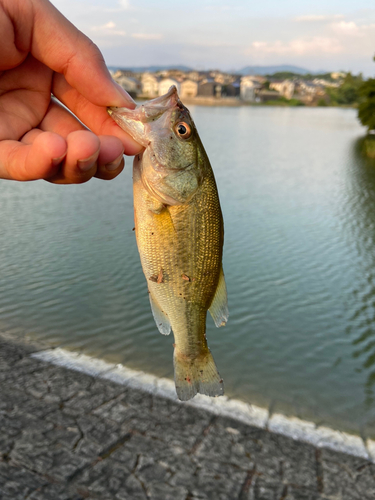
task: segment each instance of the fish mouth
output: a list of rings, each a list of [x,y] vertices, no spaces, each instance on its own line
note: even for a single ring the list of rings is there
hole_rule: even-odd
[[[169,89],[167,93],[163,95],[151,100],[147,102],[142,106],[149,109],[156,108],[164,108],[169,109],[177,105],[178,107],[183,106],[179,98],[177,89],[175,85],[172,85]]]
[[[167,110],[176,106],[180,108],[185,108],[179,98],[176,86],[171,86],[166,94],[158,97],[138,106],[134,109],[130,109],[125,107],[120,108],[111,106],[106,109],[108,113],[114,120],[120,114],[133,119],[137,118],[144,122],[147,122],[161,115]]]
[[[133,110],[126,108],[108,107],[107,111],[109,115],[117,124],[123,130],[130,135],[133,139],[144,147],[147,147],[148,143],[146,136],[144,127],[144,123],[141,119],[138,107]]]
[[[121,128],[135,139],[139,143],[146,148],[149,142],[146,136],[145,129],[145,124],[146,124],[157,119],[167,111],[175,107],[182,109],[185,109],[178,95],[177,89],[173,84],[166,94],[158,97],[138,106],[134,109],[129,109],[124,107],[120,108],[116,107],[108,107],[107,112],[111,117]]]

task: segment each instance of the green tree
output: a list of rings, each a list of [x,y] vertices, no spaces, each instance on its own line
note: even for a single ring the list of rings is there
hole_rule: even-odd
[[[359,106],[358,111],[358,117],[361,123],[368,128],[368,131],[375,130],[375,79],[371,78],[362,84],[359,90],[362,100]]]
[[[359,90],[361,98],[362,98],[358,108],[358,117],[361,123],[368,128],[368,132],[375,131],[375,78],[370,78],[362,84]],[[370,134],[366,137],[363,144],[365,153],[368,157],[375,158],[375,135]],[[375,55],[374,60],[375,62]]]
[[[361,97],[359,90],[363,84],[363,78],[361,73],[357,76],[353,75],[349,72],[346,75],[341,84],[338,88],[331,88],[327,89],[327,94],[329,97],[332,104],[341,105],[351,105],[356,104],[360,101]]]
[[[371,78],[364,82],[360,89],[360,94],[363,98],[363,100],[359,106],[358,111],[358,117],[361,123],[369,129],[367,130],[375,130],[375,79]]]

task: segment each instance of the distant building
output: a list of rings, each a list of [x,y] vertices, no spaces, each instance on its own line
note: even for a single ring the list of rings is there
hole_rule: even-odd
[[[142,94],[145,96],[152,97],[150,98],[155,97],[159,95],[159,78],[155,75],[151,73],[144,73],[142,76],[141,80],[142,86]]]
[[[209,79],[204,80],[198,84],[198,96],[214,97],[218,98],[221,97],[222,85],[217,83],[211,78]]]
[[[182,99],[186,97],[194,97],[197,95],[198,91],[198,84],[197,82],[190,79],[186,79],[181,83],[180,88],[180,95],[181,99]]]
[[[123,69],[119,69],[115,71],[112,71],[111,73],[113,77],[113,78],[117,78],[121,76],[135,77],[136,76],[134,72],[130,70]]]
[[[191,71],[186,75],[188,79],[193,81],[198,82],[200,79],[200,75],[198,71]]]
[[[240,96],[243,101],[248,102],[255,102],[258,93],[262,87],[261,83],[260,83],[255,79],[251,76],[243,76],[240,81]]]
[[[306,103],[310,103],[314,101],[318,97],[323,97],[325,94],[325,90],[322,85],[318,85],[310,81],[299,80],[296,86],[298,91],[302,98]]]
[[[208,73],[209,78],[215,79],[217,77],[222,74],[220,70],[210,70]]]
[[[133,77],[129,76],[127,76],[120,71],[117,71],[113,76],[114,80],[126,90],[132,97],[135,97],[142,92],[142,87],[141,82],[137,79]]]
[[[335,80],[343,78],[345,78],[346,74],[347,73],[341,72],[332,72],[330,76],[331,76],[331,78]]]
[[[294,93],[295,87],[295,83],[291,80],[285,80],[284,83],[282,90],[282,95],[287,99],[292,99]]]
[[[270,90],[275,90],[281,94],[279,95],[281,95],[287,99],[291,99],[294,93],[295,88],[295,84],[292,80],[286,79],[286,80],[270,82],[269,87]]]
[[[180,83],[175,80],[171,78],[163,78],[159,83],[158,91],[160,96],[166,94],[172,85],[176,86],[178,93],[180,93]]]
[[[240,95],[240,83],[239,81],[228,84],[224,85],[223,84],[221,93],[222,97],[239,97]]]
[[[270,79],[269,84],[269,89],[272,90],[273,90],[281,94],[282,84],[283,84],[283,80],[278,80]]]
[[[227,85],[233,83],[235,80],[235,76],[230,74],[224,73],[218,73],[214,78],[215,82],[216,82],[223,85]]]
[[[267,78],[263,76],[259,75],[249,75],[250,78],[256,82],[261,83],[259,84],[264,84],[267,80]]]
[[[337,88],[340,86],[340,82],[337,81],[333,82],[320,78],[315,78],[313,81],[314,84],[319,85],[323,87],[333,88]]]
[[[185,72],[181,70],[170,68],[172,69],[167,69],[159,71],[158,74],[163,78],[170,78],[179,82],[183,80],[186,76]]]
[[[265,90],[261,89],[257,94],[256,101],[259,102],[276,101],[280,99],[280,93],[274,90]]]

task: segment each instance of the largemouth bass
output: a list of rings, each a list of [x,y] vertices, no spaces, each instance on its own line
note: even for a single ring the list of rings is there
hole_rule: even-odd
[[[134,158],[133,177],[135,232],[143,270],[147,281],[152,312],[159,331],[167,336],[172,328],[174,336],[174,372],[177,395],[180,400],[187,400],[200,393],[216,397],[224,393],[223,381],[219,374],[206,340],[206,316],[209,309],[217,327],[225,325],[228,318],[227,293],[222,264],[222,254],[224,233],[222,216],[216,184],[210,163],[188,109],[181,103],[175,87],[171,87],[168,93],[132,110],[125,108],[109,108],[108,112],[117,123],[145,148],[144,152]]]

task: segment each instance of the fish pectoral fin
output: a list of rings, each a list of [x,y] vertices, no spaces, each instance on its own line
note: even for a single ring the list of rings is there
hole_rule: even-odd
[[[148,208],[152,213],[156,214],[160,214],[165,208],[165,204],[155,198],[154,198],[150,196],[148,202]]]
[[[152,311],[154,319],[159,330],[161,334],[166,335],[170,335],[171,327],[170,322],[165,312],[162,310],[157,302],[149,291],[149,297]]]
[[[215,323],[216,327],[224,326],[228,319],[229,315],[227,297],[227,293],[225,279],[222,267],[221,267],[219,280],[214,297],[210,306],[209,311]]]

